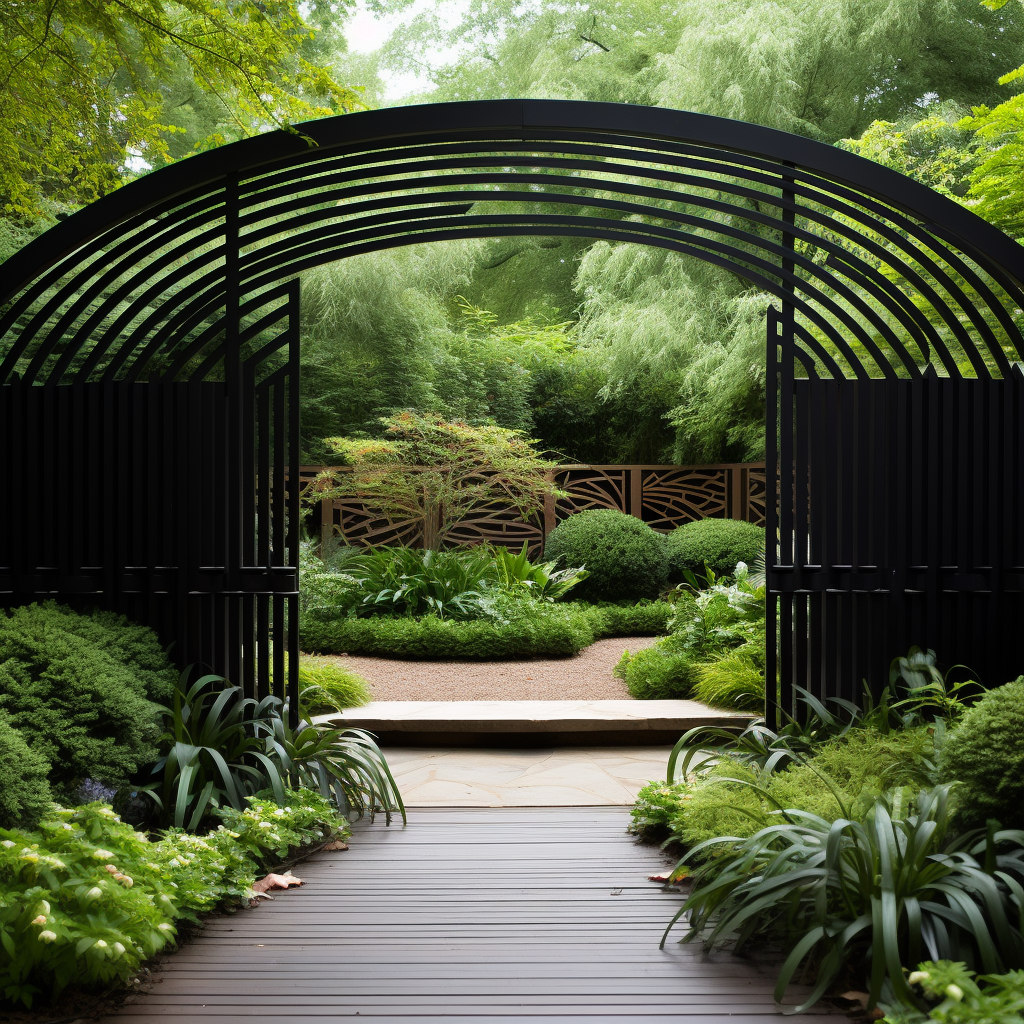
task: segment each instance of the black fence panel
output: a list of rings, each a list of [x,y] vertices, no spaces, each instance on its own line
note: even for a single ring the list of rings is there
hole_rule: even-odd
[[[771,598],[777,609],[779,701],[783,711],[794,712],[793,685],[820,695],[860,699],[865,682],[876,693],[887,680],[890,661],[913,646],[935,650],[944,666],[967,665],[987,685],[998,685],[1024,672],[1024,662],[1013,639],[1024,611],[1024,539],[1019,528],[1024,487],[1019,469],[1023,452],[1024,377],[1018,364],[1004,380],[940,377],[931,366],[918,378],[826,379],[811,369],[782,387],[785,354],[778,369],[779,499],[770,528],[776,537],[775,558],[769,572]],[[786,332],[778,331],[775,342],[786,348]],[[773,316],[773,329],[780,330],[782,318]]]
[[[297,686],[296,658],[285,669],[285,652],[297,643],[297,553],[298,485],[288,480],[287,467],[297,461],[297,288],[272,298],[260,329],[261,345],[238,363],[243,385],[234,396],[227,380],[115,381],[40,386],[14,381],[1,389],[0,428],[10,443],[0,446],[0,477],[5,483],[0,510],[0,603],[9,607],[53,598],[83,610],[106,607],[152,627],[182,668],[188,664],[254,684],[254,692],[285,695],[287,683]]]

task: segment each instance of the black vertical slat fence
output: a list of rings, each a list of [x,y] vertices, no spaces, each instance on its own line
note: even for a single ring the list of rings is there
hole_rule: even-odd
[[[7,436],[22,438],[22,444],[0,446],[0,478],[5,481],[0,556],[4,603],[9,606],[52,598],[84,610],[100,605],[152,626],[181,666],[189,664],[243,681],[259,678],[259,693],[296,694],[297,658],[284,665],[290,629],[297,616],[297,552],[298,488],[287,481],[282,466],[297,462],[297,328],[298,286],[294,283],[271,299],[272,314],[262,322],[263,347],[238,367],[249,389],[241,388],[242,408],[236,411],[227,383],[215,380],[77,383],[50,388],[17,382],[4,388]],[[231,445],[242,438],[238,486],[224,469],[231,463]],[[276,671],[271,670],[271,648],[280,658]],[[239,501],[239,486],[250,501]]]
[[[779,636],[777,700],[782,711],[795,714],[794,685],[820,695],[859,699],[865,683],[876,692],[887,679],[890,661],[914,645],[935,650],[946,667],[964,663],[989,686],[1005,682],[1024,670],[1014,638],[1024,607],[1024,568],[1020,538],[1021,403],[1024,398],[1024,377],[1018,365],[1005,380],[942,378],[929,368],[919,379],[822,379],[814,373],[792,379],[792,405],[783,405],[781,388],[772,395],[783,433],[790,422],[797,441],[788,474],[779,449],[779,509],[770,509],[769,530],[779,530],[776,563],[769,566],[770,606],[777,608]],[[770,347],[787,348],[780,316],[770,315]],[[785,373],[786,356],[782,354],[776,372]],[[788,506],[798,511],[789,517],[779,513]]]

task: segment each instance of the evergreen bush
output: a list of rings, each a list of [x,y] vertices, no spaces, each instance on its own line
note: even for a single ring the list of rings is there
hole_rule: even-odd
[[[131,639],[119,648],[113,635],[118,629],[100,619],[81,616],[55,604],[12,609],[0,625],[0,706],[34,751],[50,764],[49,781],[58,799],[70,800],[84,778],[115,785],[155,758],[156,708],[147,697],[146,673],[121,660],[133,645]],[[163,687],[159,669],[148,680],[155,689]]]
[[[611,509],[578,512],[562,521],[547,538],[544,554],[545,559],[559,559],[565,567],[584,567],[591,575],[575,587],[574,596],[591,601],[638,600],[644,598],[657,598],[667,582],[665,538],[636,517]]]
[[[614,674],[625,682],[631,696],[637,699],[685,699],[689,697],[699,677],[699,666],[690,652],[680,649],[673,636],[655,646],[638,651],[635,655],[626,650],[614,670]]]
[[[764,547],[766,533],[762,527],[738,520],[706,518],[679,526],[667,537],[667,555],[670,577],[675,580],[681,580],[686,569],[703,576],[708,568],[718,575],[732,575],[739,561],[751,566]]]
[[[964,715],[960,725],[948,736],[940,756],[939,777],[944,781],[960,783],[956,795],[958,824],[964,827],[983,826],[989,818],[997,819],[1004,828],[1024,828],[1024,744],[1020,741],[1024,733],[1024,675],[1016,680],[990,691]]]
[[[0,711],[0,828],[33,828],[50,806],[51,797],[48,776],[50,765],[44,757],[29,746],[20,732],[14,728],[8,716]]]
[[[114,612],[97,609],[87,613],[79,613],[52,600],[16,609],[16,618],[21,627],[44,630],[54,627],[78,637],[103,650],[109,657],[130,668],[142,684],[147,698],[163,704],[173,695],[178,673],[153,630]]]

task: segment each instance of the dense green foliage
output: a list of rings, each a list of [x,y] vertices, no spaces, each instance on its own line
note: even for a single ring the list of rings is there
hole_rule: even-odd
[[[1024,1016],[1024,970],[979,977],[962,962],[942,961],[924,961],[910,974],[907,981],[919,990],[928,1007],[926,1011],[905,1006],[889,1007],[880,1024],[1017,1024]]]
[[[945,743],[940,763],[940,777],[948,781],[958,781],[961,787],[958,816],[967,827],[983,826],[988,818],[995,818],[1006,828],[1024,828],[1024,714],[1024,676],[1015,681],[989,691],[964,717],[962,722]]]
[[[969,710],[963,701],[977,686],[938,672],[935,654],[914,649],[892,662],[888,679],[874,698],[867,690],[860,705],[833,697],[823,704],[806,691],[797,695],[804,709],[776,731],[760,719],[741,729],[697,728],[682,737],[670,756],[665,781],[645,786],[633,811],[633,831],[650,838],[668,837],[688,849],[669,876],[693,875],[690,892],[673,924],[686,915],[686,940],[743,950],[767,943],[779,945],[784,957],[775,993],[780,1004],[798,974],[813,985],[801,1004],[806,1009],[834,984],[864,988],[869,1009],[885,998],[893,1022],[1014,1020],[1020,984],[1017,973],[992,978],[984,996],[973,978],[975,969],[994,975],[1024,967],[1024,936],[1019,913],[1024,884],[1024,830],[988,828],[966,829],[961,810],[975,798],[946,768],[948,750],[957,749],[959,733],[976,716],[970,732],[981,732],[985,718],[976,715],[991,695]],[[907,977],[901,966],[918,962],[924,952],[956,962],[926,965]],[[968,777],[980,762],[960,755]],[[1015,691],[1021,680],[992,694]],[[940,773],[951,780],[936,786]],[[984,761],[987,749],[973,752]]]
[[[0,828],[33,827],[52,802],[48,778],[51,765],[45,757],[31,748],[18,730],[13,727],[8,716],[0,711]]]
[[[670,579],[681,580],[686,569],[701,576],[709,569],[717,576],[732,575],[740,562],[752,567],[764,547],[765,530],[751,523],[730,519],[705,518],[679,526],[668,535],[667,548]]]
[[[52,603],[17,608],[6,613],[0,625],[0,707],[35,752],[49,763],[49,781],[56,795],[67,799],[85,778],[116,785],[155,757],[155,705],[148,699],[147,688],[163,696],[168,666],[152,635],[140,627],[130,627],[117,616],[84,617]],[[137,652],[143,660],[137,669],[133,660]]]
[[[269,123],[285,123],[350,109],[359,103],[356,93],[337,84],[313,41],[314,26],[329,30],[346,5],[320,2],[309,5],[286,0],[241,1],[227,5],[205,0],[116,0],[115,4],[94,0],[5,1],[0,6],[0,144],[0,207],[6,215],[36,213],[43,198],[86,203],[125,181],[132,158],[144,158],[153,164],[256,132]]]
[[[286,720],[280,699],[270,695],[259,701],[244,697],[240,687],[228,685],[221,676],[205,675],[191,683],[187,671],[182,674],[171,705],[163,711],[165,731],[160,738],[162,756],[151,769],[160,778],[143,789],[156,803],[162,823],[193,832],[200,830],[220,808],[229,807],[240,812],[251,795],[268,789],[280,804],[284,804],[289,786],[299,785],[317,790],[342,812],[373,813],[377,810],[405,812],[401,799],[382,753],[368,734],[356,729],[337,729],[300,720],[293,728]]]
[[[70,985],[91,988],[129,979],[144,961],[174,941],[177,920],[198,921],[197,915],[220,907],[248,903],[257,874],[310,845],[347,834],[347,825],[328,802],[311,790],[289,791],[287,805],[252,797],[242,809],[222,812],[222,823],[202,838],[173,829],[152,839],[120,821],[108,805],[92,804],[71,810],[51,806],[35,831],[0,830],[0,992],[9,1002],[44,1003]]]
[[[320,619],[307,615],[300,626],[300,641],[304,650],[324,654],[361,654],[418,659],[498,660],[515,658],[572,656],[602,637],[619,636],[659,635],[665,631],[672,611],[665,601],[631,605],[593,605],[578,602],[553,604],[520,604],[499,618],[458,621],[428,615],[418,618],[404,617],[342,618]]]
[[[964,961],[992,973],[1024,967],[1024,934],[1020,931],[1018,899],[1024,882],[1024,832],[957,833],[950,826],[948,786],[920,791],[908,809],[902,791],[875,799],[865,815],[850,818],[850,808],[826,817],[790,808],[773,811],[774,824],[743,840],[717,836],[692,849],[687,858],[708,857],[694,869],[693,890],[675,920],[688,914],[685,941],[700,938],[712,946],[725,942],[741,953],[753,941],[776,938],[785,942],[788,953],[774,992],[779,1002],[805,961],[816,964],[816,983],[800,1005],[808,1008],[859,958],[870,959],[869,1006],[877,1003],[886,978],[899,999],[913,1000],[900,964],[919,961],[926,943],[944,959]]]
[[[589,574],[584,570],[571,567],[558,570],[554,562],[532,563],[528,556],[526,543],[518,554],[488,545],[442,551],[387,546],[354,554],[347,548],[344,560],[318,558],[307,543],[300,552],[302,609],[308,618],[326,620],[341,617],[415,616],[429,614],[445,620],[504,619],[529,606],[558,601]]]
[[[691,697],[728,710],[759,710],[763,708],[766,647],[764,586],[754,586],[746,569],[741,569],[734,581],[709,575],[710,586],[695,593],[686,588],[682,589],[669,625],[670,635],[653,646],[635,653],[625,652],[614,671],[624,681],[633,697],[645,699],[681,699]]]
[[[658,597],[665,585],[667,574],[664,537],[639,519],[613,509],[596,509],[577,513],[560,522],[548,536],[545,545],[545,557],[568,567],[578,566],[586,569],[589,577],[576,588],[575,594],[582,599],[616,601]]]

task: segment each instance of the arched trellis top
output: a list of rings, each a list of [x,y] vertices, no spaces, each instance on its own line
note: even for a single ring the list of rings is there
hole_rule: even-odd
[[[303,124],[299,135],[278,131],[197,156],[147,176],[79,212],[30,244],[0,268],[0,380],[53,384],[105,380],[197,380],[218,375],[228,339],[255,340],[281,287],[304,269],[363,252],[424,241],[515,235],[575,235],[658,246],[729,268],[793,307],[797,355],[809,372],[836,377],[916,377],[930,364],[946,376],[1004,377],[1024,350],[1019,322],[1024,301],[1019,245],[956,203],[905,177],[844,151],[776,130],[694,113],[615,104],[508,100],[420,106],[359,113]]]

